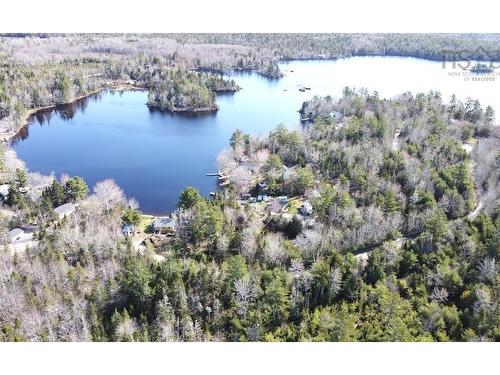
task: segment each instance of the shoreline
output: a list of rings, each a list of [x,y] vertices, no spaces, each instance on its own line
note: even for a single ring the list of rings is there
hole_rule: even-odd
[[[127,83],[122,82],[118,83],[113,83],[99,89],[94,90],[86,94],[73,98],[70,102],[59,104],[55,104],[47,106],[34,108],[27,110],[18,126],[7,132],[2,132],[0,135],[1,139],[0,142],[7,143],[13,139],[23,128],[30,125],[30,118],[40,112],[56,109],[57,107],[61,107],[73,104],[79,101],[100,93],[107,90],[121,91],[138,90],[143,90],[147,88],[145,86],[133,83]]]
[[[4,131],[0,128],[0,142],[7,143],[13,138],[25,127],[30,125],[30,118],[40,112],[51,110],[73,104],[79,101],[100,93],[107,90],[118,91],[124,91],[147,90],[147,86],[143,84],[119,82],[120,83],[112,83],[100,88],[74,98],[70,101],[65,103],[49,105],[47,106],[34,108],[27,110],[22,119],[17,127],[11,127],[11,131]],[[214,107],[193,108],[166,110],[161,109],[157,106],[146,103],[148,107],[159,111],[171,113],[190,114],[216,113],[219,109],[218,104]],[[241,87],[237,86],[236,88],[226,88],[214,91],[215,94],[233,94],[241,90]]]
[[[66,103],[50,105],[43,107],[39,107],[27,110],[19,126],[9,131],[4,131],[0,128],[0,142],[7,143],[20,132],[20,130],[29,125],[30,118],[38,112],[58,108],[56,107],[73,104],[78,101],[107,90],[125,91],[132,90],[143,90],[147,89],[146,85],[134,83],[119,82],[109,84],[104,87],[74,98],[70,101]],[[435,62],[441,60],[428,57],[424,57],[412,55],[394,54],[357,54],[346,56],[319,56],[297,57],[286,57],[282,56],[275,61],[285,64],[296,61],[332,61],[357,57],[392,57],[413,58]],[[163,110],[157,106],[146,103],[148,107],[153,108],[160,111],[170,113],[191,114],[216,113],[219,109],[217,105],[216,108],[184,109]],[[231,67],[227,71],[256,73],[264,78],[274,80],[278,80],[283,77],[271,77],[263,74],[255,67]],[[218,90],[213,90],[217,94],[234,94],[242,89],[238,86],[234,88]],[[192,70],[207,72],[216,72],[216,69],[208,68],[196,67]],[[0,126],[2,125],[0,119]]]
[[[74,98],[70,101],[66,103],[49,105],[47,106],[28,109],[17,127],[11,125],[12,121],[7,120],[6,118],[0,119],[0,142],[6,144],[22,130],[22,129],[30,124],[30,118],[39,112],[54,109],[61,106],[69,105],[107,90],[123,91],[144,90],[149,89],[146,85],[133,82],[117,81],[119,82],[107,82],[105,86],[80,96]],[[275,61],[285,65],[292,62],[311,61],[334,61],[359,57],[396,57],[421,60],[432,62],[438,62],[443,60],[409,54],[407,55],[394,53],[386,54],[373,53],[375,54],[359,54],[335,56],[319,56],[295,57],[281,56]],[[162,112],[184,114],[204,114],[216,113],[219,109],[218,105],[211,107],[179,109],[166,110],[162,109],[158,106],[145,103],[148,107]],[[253,73],[258,75],[265,79],[278,80],[281,78],[268,76],[259,72],[256,67],[231,67],[231,68],[219,70],[222,73],[232,72],[235,73]],[[242,88],[236,84],[236,87],[225,87],[221,89],[212,91],[217,95],[233,94],[239,92]],[[191,70],[216,73],[218,69],[208,68],[196,67]],[[2,120],[5,120],[5,124],[2,124]],[[457,59],[449,61],[459,61]]]
[[[217,104],[213,107],[190,108],[176,108],[168,110],[164,109],[163,109],[159,106],[154,104],[146,103],[147,107],[157,111],[169,113],[186,114],[193,114],[214,113],[218,112],[219,108]]]

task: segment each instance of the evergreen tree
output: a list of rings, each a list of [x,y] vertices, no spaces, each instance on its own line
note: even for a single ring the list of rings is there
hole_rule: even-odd
[[[66,195],[66,200],[75,201],[85,198],[89,191],[89,189],[83,178],[78,176],[72,178],[67,181],[64,187],[65,197]]]
[[[184,189],[180,196],[179,201],[179,207],[186,209],[193,207],[201,200],[201,197],[198,190],[196,188],[192,187],[186,187],[188,188]]]

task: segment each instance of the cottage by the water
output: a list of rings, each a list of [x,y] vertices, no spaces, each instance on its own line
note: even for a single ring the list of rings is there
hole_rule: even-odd
[[[176,222],[173,218],[169,217],[156,217],[153,221],[153,228],[155,233],[160,234],[174,234],[176,229]]]
[[[59,220],[61,220],[68,216],[69,216],[75,212],[76,210],[77,205],[76,205],[72,203],[67,203],[62,205],[55,208],[54,211],[56,215],[57,215]]]

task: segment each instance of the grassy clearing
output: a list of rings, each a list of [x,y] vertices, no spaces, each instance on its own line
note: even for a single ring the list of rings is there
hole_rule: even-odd
[[[291,214],[295,214],[297,213],[299,208],[302,206],[303,202],[301,198],[297,197],[295,198],[290,199],[287,205],[287,212]]]
[[[145,214],[141,215],[141,221],[139,224],[137,229],[141,232],[145,232],[148,227],[152,224],[154,216],[150,215],[143,215]]]

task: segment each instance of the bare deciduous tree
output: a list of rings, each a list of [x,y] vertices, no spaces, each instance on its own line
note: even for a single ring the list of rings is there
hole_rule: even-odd
[[[282,235],[275,233],[271,233],[266,236],[266,244],[264,248],[264,256],[265,260],[271,264],[281,264],[284,260],[286,256],[286,253],[282,243],[283,239]]]
[[[97,200],[105,211],[108,211],[116,205],[125,203],[126,199],[122,189],[116,184],[114,180],[110,179],[105,180],[97,183],[94,188],[93,191]]]
[[[238,314],[245,318],[246,318],[247,314],[250,304],[251,300],[253,297],[253,286],[251,281],[248,277],[236,280],[234,284],[236,305]]]
[[[339,268],[334,268],[330,271],[329,282],[329,295],[330,299],[331,299],[335,298],[341,289],[342,285],[342,274]]]
[[[250,187],[250,183],[252,182],[252,176],[249,171],[247,167],[239,166],[232,171],[231,174],[230,180],[235,186],[238,192],[244,192],[248,191]]]
[[[129,198],[127,201],[127,205],[129,209],[135,210],[139,209],[139,203],[137,199],[133,198]]]
[[[437,287],[436,289],[435,287],[431,295],[431,300],[437,303],[444,303],[447,301],[448,297],[448,291],[444,288]]]
[[[217,157],[217,164],[219,171],[226,173],[231,173],[238,165],[238,164],[233,155],[233,153],[232,149],[226,149],[222,151],[221,151]]]
[[[493,282],[497,274],[496,267],[496,263],[495,258],[491,257],[486,257],[480,261],[477,268],[479,273],[479,278],[481,281],[488,282]]]
[[[322,235],[317,231],[313,229],[309,229],[304,231],[295,239],[295,243],[297,247],[301,252],[303,254],[303,258],[312,262],[320,258],[322,254]]]

